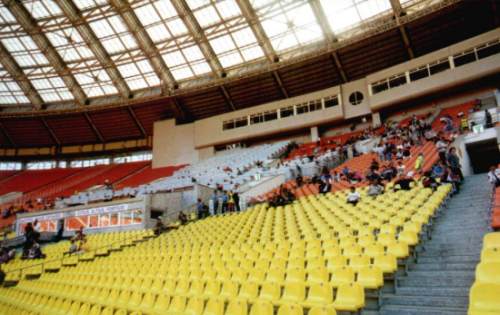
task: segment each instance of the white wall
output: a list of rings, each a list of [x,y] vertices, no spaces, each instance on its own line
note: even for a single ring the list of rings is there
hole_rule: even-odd
[[[198,153],[195,149],[195,145],[194,124],[176,125],[174,119],[169,120],[154,122],[153,147],[153,160],[152,164],[153,168],[184,164],[191,164],[198,161]]]

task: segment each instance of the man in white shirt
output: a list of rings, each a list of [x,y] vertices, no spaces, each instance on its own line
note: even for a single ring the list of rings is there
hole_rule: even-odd
[[[497,171],[498,171],[493,165],[492,167],[491,165],[490,170],[488,173],[488,179],[490,183],[496,187],[499,187],[500,185],[500,178]]]
[[[351,187],[350,189],[350,193],[347,196],[347,203],[349,203],[355,206],[359,201],[361,197],[359,193],[359,192],[356,191],[355,187]]]

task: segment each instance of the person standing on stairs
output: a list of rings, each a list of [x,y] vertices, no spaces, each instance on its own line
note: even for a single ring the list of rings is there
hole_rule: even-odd
[[[449,166],[452,173],[460,178],[460,181],[463,181],[464,177],[461,170],[460,160],[456,152],[456,148],[452,147],[449,150],[447,157],[447,161]]]

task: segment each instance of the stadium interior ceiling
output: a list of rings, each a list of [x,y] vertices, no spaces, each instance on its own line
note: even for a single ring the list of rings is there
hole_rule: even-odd
[[[494,0],[476,1],[454,0],[142,0],[25,0],[3,0],[0,7],[0,147],[9,148],[55,146],[97,143],[145,138],[152,135],[154,122],[162,119],[175,118],[178,123],[188,122],[273,101],[285,99],[342,84],[464,40],[498,27],[500,5]]]

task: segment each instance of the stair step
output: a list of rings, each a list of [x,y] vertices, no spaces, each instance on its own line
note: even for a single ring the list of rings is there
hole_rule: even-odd
[[[401,287],[407,286],[428,287],[450,287],[471,286],[474,279],[473,275],[469,277],[465,276],[459,277],[440,277],[438,278],[430,276],[422,277],[424,276],[416,277],[405,277],[398,279],[398,285]]]
[[[479,254],[475,255],[454,255],[450,256],[434,255],[429,255],[419,254],[418,256],[417,263],[442,263],[440,262],[449,263],[473,263],[477,264],[479,261]]]
[[[407,286],[403,287],[397,287],[397,294],[407,295],[426,296],[442,296],[446,297],[455,296],[464,297],[468,297],[469,293],[470,287],[466,286],[464,287],[418,287]]]
[[[424,296],[402,295],[398,294],[385,297],[382,300],[382,305],[397,305],[420,306],[443,307],[453,307],[466,308],[468,304],[468,297],[452,296]]]
[[[453,271],[466,271],[475,270],[476,264],[474,263],[442,263],[444,262],[439,263],[431,262],[427,263],[419,262],[420,263],[410,265],[409,268],[410,271],[439,271],[437,270],[444,271],[448,270]]]
[[[408,278],[413,277],[417,277],[421,278],[429,277],[435,279],[446,279],[450,278],[469,279],[474,277],[474,270],[469,271],[445,270],[444,271],[440,270],[434,270],[430,271],[426,270],[415,270],[408,272]]]
[[[407,306],[389,305],[382,307],[380,311],[380,315],[467,315],[467,308],[433,307],[429,307],[415,306],[411,307]]]

